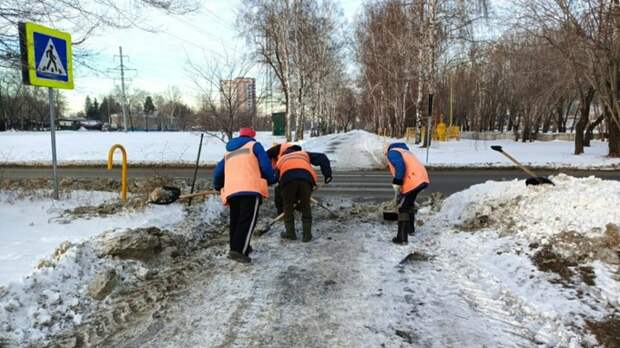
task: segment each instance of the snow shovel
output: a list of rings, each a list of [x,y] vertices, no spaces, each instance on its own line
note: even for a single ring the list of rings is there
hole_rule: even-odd
[[[325,205],[321,202],[312,197],[311,196],[311,201],[317,205],[318,206],[327,211],[331,216],[335,218],[339,218],[339,215]]]
[[[491,149],[498,152],[502,154],[514,163],[521,169],[525,172],[531,177],[526,180],[526,185],[534,185],[549,184],[556,186],[550,179],[536,175],[535,173],[523,165],[503,150],[502,146],[498,145],[492,145]]]
[[[383,219],[387,221],[397,221],[399,216],[399,214],[397,210],[398,202],[398,192],[395,192],[394,198],[392,202],[391,201],[391,206],[383,209]]]
[[[256,234],[259,236],[263,235],[269,231],[274,224],[283,219],[285,213],[281,213],[270,221],[268,224],[263,227],[259,229],[257,229]],[[339,215],[314,198],[311,197],[311,201],[319,206],[329,212],[332,217],[340,218],[339,217]]]
[[[281,213],[281,214],[274,218],[266,225],[259,229],[257,229],[256,234],[259,236],[261,236],[267,233],[271,228],[274,224],[283,219],[284,215],[284,213]]]
[[[152,191],[149,197],[149,203],[161,205],[167,205],[172,203],[176,201],[194,197],[216,194],[218,192],[213,190],[196,192],[196,193],[181,195],[181,191],[179,188],[170,186],[163,186]]]

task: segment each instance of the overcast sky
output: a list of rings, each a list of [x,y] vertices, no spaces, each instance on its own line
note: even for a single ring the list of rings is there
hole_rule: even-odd
[[[158,29],[154,33],[138,29],[124,30],[104,30],[89,38],[84,47],[96,53],[93,63],[100,72],[96,72],[77,66],[74,72],[75,90],[63,92],[67,95],[69,112],[73,113],[83,109],[86,95],[99,98],[112,90],[115,84],[120,84],[120,74],[108,70],[118,66],[118,47],[122,45],[124,54],[129,56],[127,67],[137,69],[127,73],[130,87],[142,89],[154,94],[162,92],[169,86],[179,86],[186,102],[194,105],[196,94],[187,67],[188,58],[197,63],[212,59],[224,52],[239,52],[245,48],[244,39],[239,37],[235,25],[235,17],[239,4],[239,0],[205,0],[202,8],[199,12],[185,16],[170,16],[154,10],[147,12],[144,16],[144,25]],[[352,23],[360,11],[362,2],[358,0],[338,1],[347,20]]]

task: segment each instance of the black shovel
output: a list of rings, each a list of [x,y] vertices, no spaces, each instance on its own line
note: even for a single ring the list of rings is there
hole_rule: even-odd
[[[537,175],[519,162],[503,150],[502,146],[496,145],[490,147],[491,149],[498,152],[502,154],[514,163],[521,169],[525,172],[531,177],[526,180],[526,185],[535,185],[548,184],[555,185],[551,180],[545,177],[541,177]]]
[[[149,197],[149,203],[154,204],[163,205],[167,205],[172,203],[176,201],[195,197],[209,195],[219,193],[213,190],[196,192],[196,193],[181,195],[181,191],[179,188],[170,186],[163,186],[152,191]]]
[[[383,219],[387,221],[397,221],[399,216],[399,214],[397,210],[399,198],[399,193],[395,192],[393,201],[391,202],[391,206],[383,209]]]

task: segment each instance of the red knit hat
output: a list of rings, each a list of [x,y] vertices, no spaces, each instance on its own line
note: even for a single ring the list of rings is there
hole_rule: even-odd
[[[250,137],[254,138],[256,136],[256,132],[251,128],[250,127],[246,128],[241,128],[239,132],[239,136],[241,137],[245,136],[246,137]]]

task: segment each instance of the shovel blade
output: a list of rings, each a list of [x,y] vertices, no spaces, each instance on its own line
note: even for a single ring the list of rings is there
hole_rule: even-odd
[[[179,198],[181,194],[181,190],[179,188],[170,186],[162,186],[164,187],[157,188],[150,193],[149,198],[149,202],[153,204],[165,205],[170,204],[174,202]]]
[[[397,221],[399,216],[398,212],[392,211],[383,211],[383,219],[387,221]]]
[[[545,184],[549,184],[555,186],[555,184],[549,179],[545,177],[531,177],[533,178],[528,178],[526,181],[526,186],[533,185],[533,186]]]

